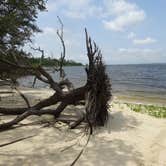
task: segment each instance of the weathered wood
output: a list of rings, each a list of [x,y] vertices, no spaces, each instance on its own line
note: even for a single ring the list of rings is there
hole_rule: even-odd
[[[82,117],[80,118],[76,121],[70,125],[70,129],[74,129],[75,128],[79,125],[81,125],[79,124],[85,120],[85,117]]]
[[[107,119],[108,112],[108,102],[111,96],[111,87],[108,76],[105,71],[105,66],[102,61],[102,56],[100,51],[95,43],[92,43],[91,39],[88,35],[85,29],[86,38],[87,54],[89,60],[89,64],[86,68],[87,77],[87,81],[85,85],[79,88],[74,89],[71,82],[67,79],[63,79],[59,82],[56,82],[50,74],[41,66],[35,67],[16,64],[3,60],[3,62],[10,66],[19,68],[23,70],[28,70],[36,76],[36,78],[50,85],[50,86],[55,92],[53,95],[43,100],[32,106],[30,105],[27,98],[20,92],[21,95],[24,99],[27,104],[28,108],[4,108],[0,107],[0,113],[6,115],[18,115],[16,118],[6,123],[0,124],[0,130],[2,131],[13,127],[26,118],[32,115],[52,114],[55,118],[60,119],[61,112],[69,105],[77,105],[81,102],[85,104],[86,114],[84,117],[80,118],[73,124],[72,124],[71,128],[75,128],[78,125],[85,119],[90,127],[90,134],[92,134],[92,128],[98,125],[104,125]],[[44,109],[44,108],[58,103],[58,107],[55,109]],[[63,87],[64,85],[68,87],[68,91],[66,92],[63,91]],[[59,37],[62,37],[62,41],[64,35],[59,33]]]

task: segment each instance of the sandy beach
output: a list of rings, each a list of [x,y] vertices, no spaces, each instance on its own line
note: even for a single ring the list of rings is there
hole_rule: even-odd
[[[124,102],[117,102],[117,98],[116,101],[109,103],[111,104],[109,116],[109,120],[106,126],[96,129],[91,137],[89,142],[85,150],[76,164],[78,166],[155,166],[166,166],[166,160],[165,156],[166,152],[166,119],[158,118],[132,111]],[[21,122],[22,124],[26,124],[34,122],[40,122],[40,124],[23,126],[0,133],[0,144],[8,143],[17,139],[29,136],[34,136],[32,137],[0,148],[0,165],[17,166],[69,166],[79,153],[82,148],[86,143],[88,137],[85,133],[83,128],[79,127],[79,129],[69,130],[67,125],[60,123],[54,123],[54,120],[52,116],[42,115],[44,116],[33,116]],[[32,105],[33,103],[47,97],[53,93],[53,91],[46,89],[35,89],[23,88],[22,91],[30,100]],[[4,106],[13,107],[13,105],[22,106],[25,104],[21,105],[17,102],[23,100],[14,93],[1,93],[0,107]],[[85,109],[82,106],[76,108],[68,106],[67,110]],[[4,122],[4,117],[0,115],[0,123]],[[53,125],[46,125],[47,121],[51,121]],[[13,117],[14,116],[9,116],[5,121]],[[8,91],[5,88],[0,91]]]

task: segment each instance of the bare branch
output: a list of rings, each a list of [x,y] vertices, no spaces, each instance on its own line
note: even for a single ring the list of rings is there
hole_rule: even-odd
[[[36,48],[33,48],[35,47],[30,46],[32,50],[33,49],[35,51],[39,51],[41,53],[40,64],[38,65],[42,65],[42,62],[44,58],[44,49],[43,51],[40,47]]]
[[[38,111],[40,110],[34,110],[36,109],[32,108],[28,110],[22,114],[18,116],[14,119],[8,122],[1,124],[0,125],[0,131],[2,131],[8,129],[17,124],[26,118],[32,115],[39,115],[47,113],[47,114],[50,113],[54,114],[55,117],[59,117],[60,113],[65,109],[65,107],[69,104],[65,103],[62,102],[57,108],[56,110],[44,110]]]
[[[31,107],[29,102],[27,98],[20,90],[18,90],[20,89],[15,86],[14,88],[19,94],[23,99],[27,105],[28,109],[29,108]]]
[[[62,78],[62,81],[64,79],[65,75],[65,73],[63,69],[64,60],[66,55],[66,50],[65,43],[63,37],[63,24],[59,16],[57,16],[59,22],[61,26],[61,29],[59,30],[57,30],[57,34],[61,42],[63,50],[61,53],[60,60],[59,68],[60,74],[60,78]]]
[[[64,26],[62,21],[58,15],[57,17],[59,22],[61,26],[61,35],[60,35],[63,39],[63,26]]]
[[[61,31],[57,29],[57,33],[60,39],[62,44],[63,50],[61,54],[60,65],[59,69],[62,80],[59,82],[54,81],[54,80],[50,73],[48,72],[40,65],[37,67],[23,65],[12,63],[14,62],[9,62],[3,59],[1,61],[2,61],[9,66],[16,67],[21,69],[30,71],[32,75],[36,76],[36,78],[44,82],[49,84],[50,86],[55,92],[53,95],[39,102],[33,106],[31,106],[26,97],[18,90],[18,92],[22,97],[25,101],[28,107],[28,108],[0,108],[0,113],[8,115],[18,115],[16,118],[6,123],[0,125],[0,130],[5,130],[11,128],[19,123],[19,122],[32,115],[52,114],[57,118],[65,108],[69,105],[78,105],[80,101],[84,100],[85,110],[86,110],[85,121],[89,125],[90,129],[90,134],[92,134],[93,128],[99,125],[104,125],[107,119],[108,115],[108,101],[111,97],[111,93],[110,91],[111,87],[108,76],[105,71],[105,67],[102,61],[102,56],[101,52],[97,46],[95,42],[92,41],[88,34],[86,28],[85,31],[86,39],[87,55],[89,59],[89,64],[86,69],[87,75],[87,83],[82,87],[74,89],[71,82],[65,78],[64,80],[64,75],[62,75],[65,55],[65,45],[63,37],[63,24],[59,17],[58,18],[61,25]],[[44,109],[44,108],[58,103],[58,107],[54,110],[48,109]],[[76,127],[84,118],[80,119],[74,124],[70,127]],[[64,86],[66,86],[70,89],[68,92],[64,92],[63,89]],[[44,52],[42,52],[40,48],[34,50],[41,51],[42,55],[41,59],[44,58]],[[81,152],[73,163],[73,165],[77,161],[82,152]]]
[[[49,73],[45,71],[42,67],[39,66],[38,69],[43,76],[46,77],[52,89],[54,89],[58,94],[62,94],[62,91],[58,84],[58,83],[55,82]]]
[[[33,48],[31,45],[31,49],[35,50],[33,51],[37,51],[41,52],[41,56],[39,65],[41,66],[44,58],[44,49],[43,51],[40,47],[38,48]],[[34,88],[35,85],[38,77],[36,76],[35,75],[32,86]]]

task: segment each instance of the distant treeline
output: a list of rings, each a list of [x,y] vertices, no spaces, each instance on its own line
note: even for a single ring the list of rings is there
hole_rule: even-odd
[[[42,63],[41,61],[41,58],[31,57],[32,58],[28,58],[30,63],[33,65],[37,65],[41,63],[39,62],[41,62],[43,66],[58,66],[59,64],[59,60],[58,59],[46,58],[42,59]],[[84,64],[77,62],[76,62],[73,60],[64,60],[63,65],[66,66],[81,66]]]

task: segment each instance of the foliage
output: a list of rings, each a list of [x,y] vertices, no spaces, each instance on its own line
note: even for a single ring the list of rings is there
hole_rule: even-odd
[[[0,61],[0,79],[5,80],[5,79],[9,79],[9,78],[14,81],[15,80],[20,77],[28,74],[28,71],[27,70],[23,70],[18,68],[13,67],[8,64],[4,63]],[[21,50],[18,52],[17,50],[13,50],[13,54],[11,55],[12,54],[7,54],[3,57],[1,54],[1,58],[6,59],[4,60],[10,63],[11,61],[12,63],[17,65],[19,63],[21,65],[25,65],[29,63],[28,61],[28,57],[27,54],[26,54]],[[14,56],[12,55],[15,54]]]
[[[31,41],[30,37],[31,37],[34,32],[40,32],[40,30],[36,24],[35,24],[38,12],[38,11],[42,11],[45,10],[45,0],[20,0],[22,1],[14,0],[1,0],[0,9],[0,49],[3,50],[11,50],[15,49],[17,50],[22,46],[28,41]]]
[[[18,63],[21,64],[26,62],[22,59],[28,55],[22,50],[22,48],[25,44],[27,42],[31,41],[31,36],[36,32],[40,32],[40,30],[36,24],[36,22],[37,16],[39,11],[41,11],[45,10],[45,5],[46,1],[44,0],[20,0],[22,1],[16,0],[1,0],[0,5],[0,59],[3,59],[16,64]],[[15,80],[16,78],[25,74],[25,70],[20,70],[4,63],[1,60],[0,65],[0,79],[5,79],[9,78]]]
[[[149,115],[154,116],[158,118],[166,118],[166,107],[162,106],[149,105],[135,104],[127,104],[129,103],[125,104],[132,110],[136,112],[145,113]]]

